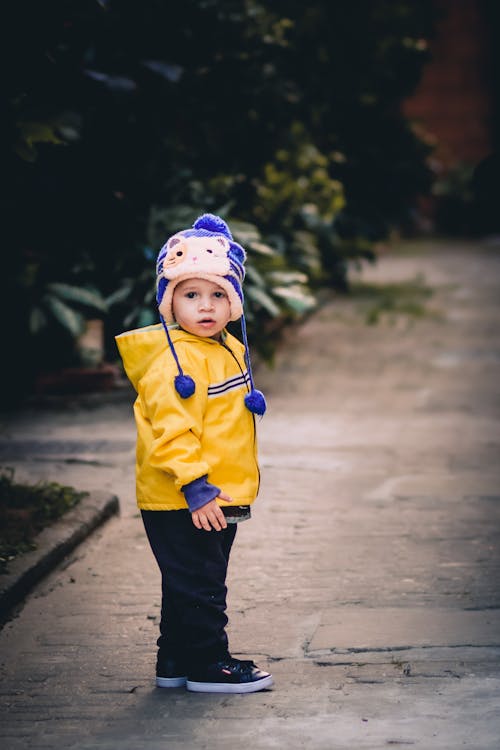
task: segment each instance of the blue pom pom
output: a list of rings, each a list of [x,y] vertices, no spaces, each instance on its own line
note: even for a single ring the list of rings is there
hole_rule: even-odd
[[[185,375],[177,375],[174,381],[176,390],[180,396],[184,399],[186,399],[193,395],[195,391],[195,383],[193,379],[189,376]]]
[[[267,407],[265,398],[262,392],[257,390],[253,390],[244,397],[245,404],[248,410],[253,413],[259,416],[263,416],[265,412]]]
[[[194,230],[202,229],[223,235],[229,239],[233,239],[231,233],[225,221],[216,215],[207,213],[199,217],[198,218],[193,225]]]

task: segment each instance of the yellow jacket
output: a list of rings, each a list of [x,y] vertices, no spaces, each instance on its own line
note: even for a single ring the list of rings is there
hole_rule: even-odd
[[[180,330],[171,330],[170,335],[184,372],[192,377],[196,384],[195,394],[184,400],[174,389],[174,379],[178,372],[161,323],[123,333],[115,338],[128,377],[137,392],[134,413],[137,429],[136,466],[136,491],[138,507],[145,510],[175,510],[188,508],[181,487],[207,474],[208,481],[231,496],[238,505],[251,504],[257,495],[259,482],[255,420],[244,404],[244,397],[248,390],[248,375],[244,357],[244,347],[233,335],[225,334],[222,344],[210,338],[199,337]]]

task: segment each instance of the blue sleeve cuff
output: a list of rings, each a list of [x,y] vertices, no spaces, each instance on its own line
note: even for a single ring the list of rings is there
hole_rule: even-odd
[[[207,480],[208,475],[204,475],[181,487],[181,489],[184,494],[190,513],[197,510],[218,496],[221,490],[214,485],[210,484]]]

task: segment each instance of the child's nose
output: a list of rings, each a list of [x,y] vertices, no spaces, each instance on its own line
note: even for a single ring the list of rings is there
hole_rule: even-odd
[[[206,296],[208,297],[202,297],[200,301],[200,308],[204,310],[207,310],[212,308],[213,304],[213,302],[210,296]]]

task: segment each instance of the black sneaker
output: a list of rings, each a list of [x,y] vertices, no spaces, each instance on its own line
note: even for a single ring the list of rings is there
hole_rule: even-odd
[[[185,687],[187,678],[185,673],[180,668],[174,659],[166,659],[157,662],[156,673],[156,686],[162,688],[172,688]]]
[[[232,658],[228,658],[189,675],[186,684],[188,690],[196,692],[223,693],[247,693],[259,691],[273,686],[273,678],[271,674],[261,670],[251,661],[242,661]]]

